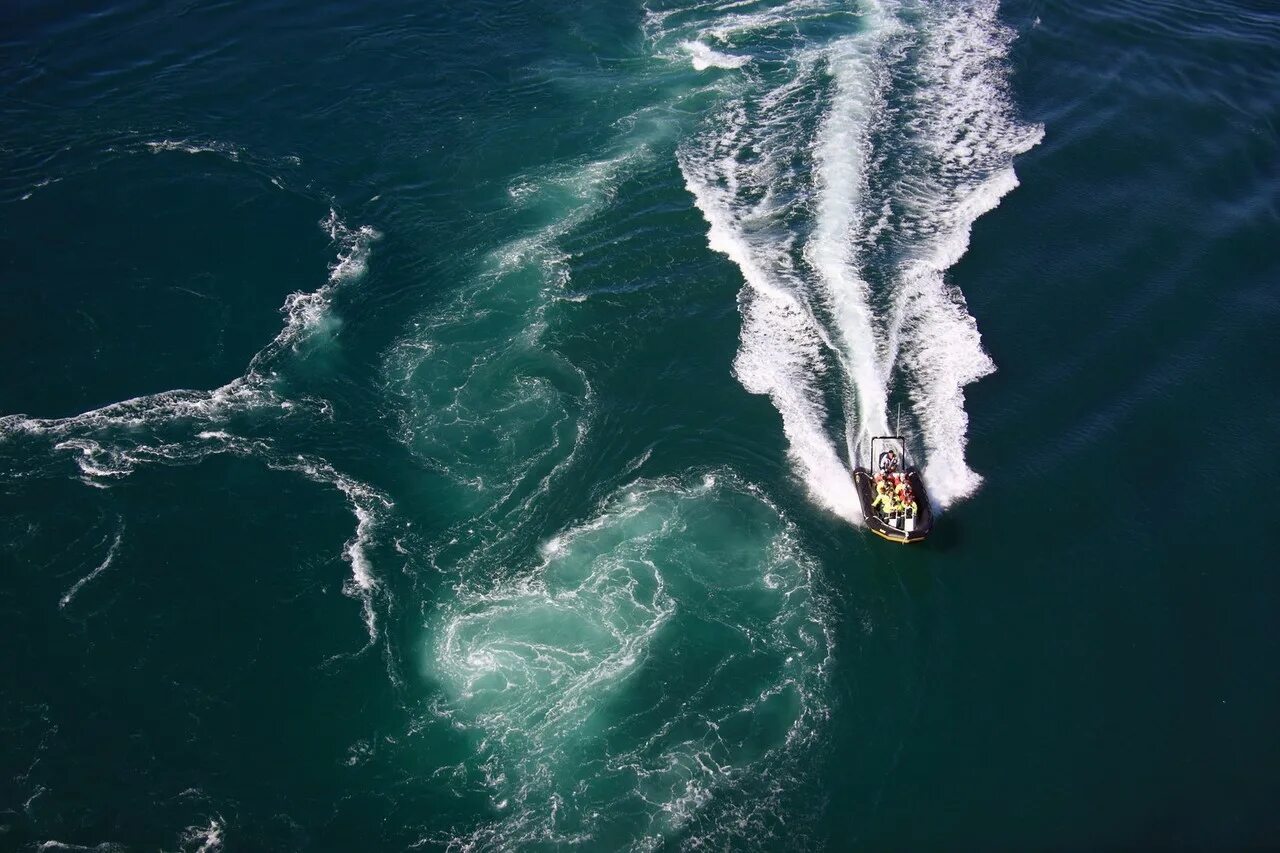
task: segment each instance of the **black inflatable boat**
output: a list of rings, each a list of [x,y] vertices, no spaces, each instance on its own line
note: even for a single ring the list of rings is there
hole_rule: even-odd
[[[854,481],[867,527],[882,538],[904,544],[918,542],[926,538],[932,529],[934,519],[929,497],[918,469],[909,465],[904,440],[896,435],[871,438],[869,464],[854,468]]]

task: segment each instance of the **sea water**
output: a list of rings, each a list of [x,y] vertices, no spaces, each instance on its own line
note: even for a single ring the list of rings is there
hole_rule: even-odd
[[[660,0],[614,3],[159,4],[129,1],[94,7],[21,3],[4,8],[0,85],[0,283],[4,299],[0,393],[0,847],[39,850],[937,849],[1267,845],[1277,838],[1276,534],[1267,490],[1277,464],[1277,140],[1280,16],[1264,4],[1037,0]],[[905,549],[865,530],[849,473],[883,434],[903,434],[940,514],[929,542]]]

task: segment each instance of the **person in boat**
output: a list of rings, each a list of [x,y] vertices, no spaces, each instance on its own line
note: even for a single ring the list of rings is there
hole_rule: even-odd
[[[909,517],[915,517],[918,509],[915,497],[909,486],[904,489],[899,499],[903,510]]]
[[[880,471],[885,474],[891,476],[897,471],[898,463],[897,454],[891,449],[884,452],[880,455],[879,462]]]
[[[904,514],[908,510],[911,499],[911,491],[905,477],[898,473],[887,475],[885,481],[888,497],[886,503],[887,511],[892,515]]]
[[[873,510],[879,508],[881,512],[887,515],[891,512],[891,508],[893,499],[893,494],[891,490],[883,479],[876,484],[877,493],[871,504]]]
[[[898,517],[905,511],[906,507],[902,499],[903,494],[900,476],[894,475],[887,481],[885,491],[884,512],[887,517]]]

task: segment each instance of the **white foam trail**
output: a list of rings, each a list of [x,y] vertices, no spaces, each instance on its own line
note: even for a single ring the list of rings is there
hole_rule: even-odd
[[[221,818],[211,818],[208,824],[204,826],[191,826],[184,831],[180,843],[183,850],[187,850],[196,845],[194,853],[215,853],[223,848],[223,833],[225,826]]]
[[[297,472],[315,482],[330,486],[343,493],[357,522],[354,536],[344,545],[343,557],[351,565],[352,578],[343,588],[344,594],[360,600],[369,641],[367,648],[377,641],[377,622],[373,597],[378,585],[368,551],[381,516],[393,509],[394,503],[388,497],[367,484],[355,480],[341,473],[325,460],[300,455],[290,459],[269,460],[267,464],[270,468]]]
[[[800,467],[801,478],[817,502],[852,522],[861,517],[858,499],[850,478],[825,430],[825,413],[816,382],[824,373],[823,341],[808,311],[791,292],[777,285],[734,223],[734,217],[712,185],[698,177],[695,167],[681,159],[686,186],[709,225],[708,240],[710,248],[726,255],[741,269],[748,288],[739,298],[743,319],[740,348],[734,363],[734,374],[749,392],[768,395],[781,414],[791,456]]]
[[[799,54],[794,77],[760,96],[757,112],[734,104],[717,118],[728,127],[710,144],[683,147],[679,160],[687,187],[709,225],[709,247],[725,254],[741,269],[748,289],[739,300],[743,316],[740,352],[735,360],[735,374],[749,392],[768,394],[781,415],[789,451],[810,494],[818,504],[853,522],[861,518],[860,508],[849,470],[828,434],[828,418],[821,386],[832,351],[854,385],[861,415],[856,420],[863,435],[884,427],[886,402],[865,282],[858,276],[850,246],[857,223],[867,150],[866,135],[878,94],[877,59],[884,39],[896,24],[882,14],[868,14],[861,32],[828,46]],[[793,233],[771,221],[797,213],[774,194],[778,173],[802,145],[792,113],[806,88],[815,85],[820,66],[836,77],[836,99],[820,127],[814,153],[818,202],[815,229],[803,251],[820,282],[815,288],[791,267]],[[813,315],[810,299],[821,303],[832,317],[831,330]],[[742,161],[751,156],[762,156],[762,166]]]
[[[286,321],[280,332],[250,363],[249,374],[257,373],[267,362],[273,360],[286,348],[295,351],[314,334],[335,328],[338,323],[331,314],[332,298],[336,287],[357,280],[365,274],[373,243],[382,238],[381,232],[368,225],[352,228],[345,224],[332,207],[327,218],[318,223],[329,235],[336,251],[336,259],[331,263],[328,282],[319,289],[309,292],[296,292],[289,295],[281,309]]]
[[[293,169],[302,165],[302,159],[298,155],[264,156],[226,141],[209,139],[165,139],[137,142],[123,147],[109,146],[104,151],[109,153],[123,151],[137,152],[145,149],[153,154],[176,152],[192,155],[211,154],[217,155],[234,164],[244,164],[256,170]],[[278,189],[286,189],[285,183],[279,175],[263,175]]]
[[[777,6],[756,11],[735,13],[719,16],[704,30],[705,36],[724,43],[731,43],[744,37],[765,35],[770,31],[792,29],[801,20],[812,14],[824,14],[831,11],[833,5],[827,0],[791,0]],[[748,4],[730,3],[719,8],[724,9],[742,8]]]
[[[968,229],[939,246],[939,252],[928,259],[908,262],[901,271],[897,302],[901,310],[907,344],[904,358],[911,374],[914,410],[922,426],[928,458],[925,474],[934,501],[943,507],[973,492],[981,482],[981,477],[969,468],[964,458],[968,421],[963,392],[965,386],[994,371],[995,365],[982,347],[975,320],[967,311],[961,295],[946,283],[942,274],[965,252]],[[983,185],[979,190],[989,211],[998,204],[998,199],[1017,185],[1011,168],[1002,173],[1004,179]]]
[[[372,244],[382,235],[370,226],[350,228],[333,209],[321,223],[338,252],[327,282],[315,292],[290,294],[284,305],[285,322],[278,335],[253,357],[244,375],[213,391],[173,390],[126,400],[66,418],[32,418],[20,415],[0,416],[0,445],[21,440],[50,439],[50,451],[70,451],[88,483],[126,477],[140,464],[190,465],[214,454],[225,453],[264,460],[269,467],[298,472],[342,491],[356,518],[356,534],[345,544],[343,554],[352,567],[352,577],[343,592],[360,600],[371,645],[378,635],[372,597],[377,586],[368,549],[382,513],[392,508],[391,502],[377,491],[342,474],[326,461],[302,456],[282,460],[269,440],[242,438],[225,429],[236,415],[327,416],[333,411],[327,402],[310,398],[286,399],[275,388],[281,358],[329,322],[329,302],[335,289],[364,275]],[[119,535],[103,563],[69,590],[59,603],[64,608],[84,585],[110,566],[119,545]],[[170,140],[152,145],[153,150],[188,150]],[[23,451],[23,457],[49,464],[36,450]]]
[[[336,284],[361,278],[366,271],[372,243],[380,239],[382,235],[378,230],[366,224],[352,229],[340,218],[336,210],[331,208],[328,217],[320,223],[338,249],[338,257],[330,267],[330,284]]]
[[[128,473],[139,459],[130,456],[129,447],[146,444],[137,432],[188,424],[211,426],[221,424],[234,414],[275,409],[284,413],[322,410],[326,407],[311,400],[285,400],[272,388],[275,366],[281,356],[325,323],[334,287],[354,280],[364,273],[372,243],[382,236],[372,227],[348,228],[333,209],[322,223],[338,250],[327,284],[315,292],[290,294],[281,310],[286,320],[279,334],[252,358],[246,374],[212,391],[172,390],[121,401],[65,418],[34,418],[21,415],[0,415],[0,443],[21,436],[48,436],[60,439],[54,448],[77,450],[81,455],[81,467],[91,476],[121,476]],[[217,430],[206,429],[197,434],[202,439],[217,435]],[[113,432],[120,441],[113,446],[105,432]]]
[[[168,391],[118,402],[66,418],[32,418],[21,415],[0,416],[0,441],[20,435],[41,436],[71,436],[111,427],[129,430],[176,420],[208,421],[222,419],[232,412],[279,403],[279,398],[241,378],[211,392],[182,390]],[[68,442],[66,446],[79,449],[77,445]]]
[[[287,401],[274,391],[272,376],[277,361],[284,351],[292,349],[311,332],[324,325],[334,287],[355,280],[365,272],[372,243],[382,236],[368,225],[350,229],[332,209],[322,224],[338,251],[327,283],[315,292],[290,294],[281,308],[286,320],[279,334],[252,358],[246,374],[213,391],[173,390],[129,399],[65,418],[34,418],[21,415],[0,415],[0,443],[18,436],[51,436],[64,440],[56,447],[81,451],[83,456],[104,459],[111,454],[126,454],[125,448],[105,447],[99,434],[107,430],[127,432],[188,422],[209,426],[225,422],[231,415],[252,410],[300,411],[315,408],[309,400]],[[109,465],[102,473],[111,477],[128,473],[130,465]],[[137,443],[137,436],[125,435],[125,444]],[[205,430],[201,437],[216,434],[217,430]]]
[[[689,54],[691,63],[695,70],[702,71],[712,68],[729,69],[740,68],[750,60],[750,56],[740,55],[735,56],[718,52],[700,42],[694,41],[681,42],[681,48]]]
[[[826,59],[835,84],[834,99],[819,131],[814,156],[818,197],[815,231],[805,247],[805,258],[821,278],[821,297],[830,312],[846,369],[858,399],[857,437],[848,448],[851,459],[867,438],[888,433],[887,394],[872,315],[869,284],[859,274],[855,249],[862,212],[862,199],[871,147],[868,136],[876,110],[883,109],[881,51],[886,37],[899,28],[878,6],[872,6],[863,33],[838,41]]]
[[[121,519],[113,541],[104,559],[88,574],[77,581],[62,597],[59,602],[59,609],[67,607],[83,586],[109,568],[115,558],[122,540],[124,529],[124,523]]]
[[[962,387],[993,369],[960,293],[943,279],[945,271],[964,253],[972,222],[1015,185],[1011,159],[1038,142],[1042,131],[1013,121],[1003,60],[1012,34],[999,27],[995,0],[961,0],[903,10],[894,2],[863,3],[855,31],[826,41],[800,39],[779,73],[759,69],[708,122],[708,131],[680,148],[679,159],[687,187],[709,225],[709,245],[738,264],[747,285],[740,299],[744,327],[734,373],[749,391],[768,394],[781,415],[789,451],[815,502],[849,519],[859,515],[848,471],[872,435],[890,432],[888,396],[894,386],[908,390],[926,453],[926,478],[939,506],[970,492],[980,480],[963,461],[967,419]],[[659,12],[645,22],[655,42],[677,35],[727,43],[743,33],[784,32],[780,18],[798,29],[810,15],[821,32],[849,10],[811,0],[736,12],[710,22],[689,23],[690,9]],[[866,266],[891,248],[888,286],[871,287]],[[842,419],[845,442],[843,457],[827,433]],[[815,132],[808,129],[815,105],[826,102]],[[795,239],[802,239],[802,268],[795,265]],[[844,411],[829,411],[831,400],[843,394]],[[697,10],[724,10],[729,7],[710,2]]]
[[[239,161],[241,157],[241,152],[234,144],[213,140],[204,140],[165,139],[161,140],[144,142],[143,145],[153,153],[166,152],[179,152],[191,154],[211,153],[221,155],[235,162]]]
[[[926,476],[934,501],[943,506],[974,491],[982,480],[965,462],[968,416],[964,408],[963,387],[996,369],[983,349],[975,320],[967,312],[962,293],[946,282],[943,274],[967,252],[972,224],[1018,185],[1011,161],[1042,141],[1043,127],[1016,122],[1003,62],[1014,34],[1000,25],[995,0],[976,1],[928,10],[918,69],[923,84],[914,95],[921,159],[915,170],[908,169],[899,197],[908,211],[904,231],[917,239],[900,268],[891,327],[909,372],[909,388],[927,452]]]
[[[356,520],[355,534],[343,545],[343,558],[351,565],[352,577],[343,587],[344,594],[360,600],[370,644],[377,640],[377,624],[373,596],[379,586],[368,551],[383,517],[394,508],[394,502],[375,488],[345,475],[324,459],[302,455],[284,457],[278,454],[269,441],[248,439],[220,430],[205,430],[196,434],[195,441],[153,445],[135,443],[127,448],[109,449],[92,440],[78,438],[60,442],[54,449],[78,450],[77,464],[89,478],[126,477],[137,465],[151,463],[190,464],[219,453],[263,460],[270,469],[300,473],[311,481],[335,488],[343,494]],[[75,584],[60,601],[60,607],[65,607],[83,586],[109,567],[119,546],[124,527],[122,521],[116,540],[103,563]]]
[[[44,177],[30,186],[30,187],[24,194],[20,196],[20,201],[29,200],[36,191],[51,185],[62,181],[63,177]]]

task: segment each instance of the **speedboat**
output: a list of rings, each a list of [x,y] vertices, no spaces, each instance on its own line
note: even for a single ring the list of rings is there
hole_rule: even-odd
[[[934,519],[929,497],[918,469],[908,464],[905,442],[899,435],[871,438],[869,465],[856,467],[852,475],[867,527],[874,533],[887,540],[904,544],[918,542],[926,538],[932,529]],[[906,503],[898,498],[903,495],[910,499]],[[905,490],[896,490],[899,484],[905,485]],[[883,497],[877,498],[882,491],[888,493]]]

